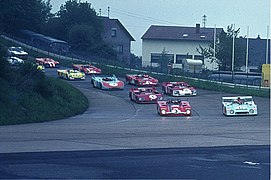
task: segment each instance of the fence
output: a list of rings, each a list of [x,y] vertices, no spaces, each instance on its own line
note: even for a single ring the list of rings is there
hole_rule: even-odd
[[[256,86],[247,84],[229,83],[228,82],[218,81],[207,79],[201,78],[200,76],[196,77],[194,73],[194,77],[189,77],[192,75],[184,74],[180,75],[174,74],[174,70],[172,73],[167,73],[153,72],[151,68],[143,69],[134,69],[130,67],[128,67],[123,64],[119,63],[116,59],[112,61],[113,60],[110,60],[98,57],[84,58],[78,55],[73,55],[72,57],[60,55],[58,54],[36,48],[29,45],[16,40],[12,38],[8,37],[4,35],[1,35],[2,38],[17,44],[20,46],[27,48],[42,54],[60,59],[70,61],[76,61],[85,63],[102,64],[108,67],[136,72],[139,73],[150,73],[165,76],[179,77],[181,78],[186,77],[186,78],[194,81],[205,82],[210,82],[229,87],[233,88],[237,87],[241,87],[249,89],[261,89],[270,90],[270,87],[261,87],[260,85]]]

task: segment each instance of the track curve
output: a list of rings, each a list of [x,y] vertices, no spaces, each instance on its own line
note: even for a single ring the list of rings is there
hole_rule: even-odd
[[[0,153],[13,152],[63,151],[82,150],[128,149],[149,148],[196,147],[228,146],[243,145],[269,145],[269,141],[270,99],[258,97],[254,98],[258,106],[259,112],[259,116],[225,117],[221,111],[221,97],[233,95],[223,93],[199,89],[197,97],[187,97],[193,109],[191,117],[161,117],[156,113],[156,104],[138,104],[131,102],[128,96],[128,91],[132,86],[126,84],[124,90],[120,91],[106,91],[93,88],[90,82],[90,76],[84,81],[68,81],[73,85],[83,92],[89,100],[90,106],[85,113],[65,119],[51,122],[32,124],[5,126],[0,127],[0,145],[1,143]],[[51,76],[56,76],[56,70],[50,69],[45,72]],[[161,87],[156,88],[161,92]]]

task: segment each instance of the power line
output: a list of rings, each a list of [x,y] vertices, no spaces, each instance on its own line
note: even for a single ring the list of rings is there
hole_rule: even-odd
[[[111,8],[111,11],[116,13],[119,14],[135,18],[144,20],[153,22],[153,21],[161,23],[172,24],[180,25],[177,23],[168,21],[154,18],[146,16],[144,16],[134,13],[129,12],[119,9],[115,8]]]

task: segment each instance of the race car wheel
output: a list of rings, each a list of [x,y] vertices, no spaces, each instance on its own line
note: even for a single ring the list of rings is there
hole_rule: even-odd
[[[159,111],[159,107],[157,105],[157,112],[160,116],[161,114]]]
[[[43,65],[47,68],[49,68],[51,66],[48,64]]]
[[[162,86],[162,92],[165,94],[166,93],[165,88],[166,87]]]
[[[102,89],[102,84],[100,82],[98,85],[98,88]]]
[[[191,116],[191,110],[186,110],[186,114],[189,116]]]

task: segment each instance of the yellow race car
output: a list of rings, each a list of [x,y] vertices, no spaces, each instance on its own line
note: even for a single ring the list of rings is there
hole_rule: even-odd
[[[72,70],[68,69],[70,70],[57,70],[58,77],[63,79],[72,80],[84,80],[85,78],[85,74],[77,70]]]

